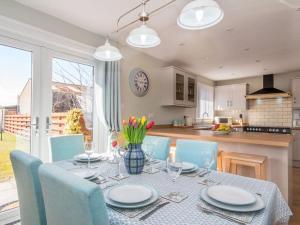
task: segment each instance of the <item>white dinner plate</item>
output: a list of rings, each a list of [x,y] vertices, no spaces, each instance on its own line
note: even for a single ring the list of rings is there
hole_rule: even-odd
[[[183,174],[192,173],[198,170],[198,168],[199,168],[196,164],[195,167],[189,170],[182,170],[181,174],[182,173]]]
[[[207,193],[209,197],[213,199],[222,203],[234,205],[246,205],[253,204],[256,200],[255,196],[251,193],[247,191],[237,187],[226,185],[214,185],[216,186],[211,186],[207,189]]]
[[[265,208],[265,204],[263,200],[259,196],[255,196],[256,200],[255,203],[248,205],[241,206],[225,204],[215,200],[211,198],[207,195],[207,188],[202,189],[202,190],[200,195],[202,200],[203,200],[209,204],[210,204],[216,207],[230,211],[237,212],[252,212],[261,210]]]
[[[188,171],[194,169],[196,167],[198,166],[192,163],[186,162],[182,162],[182,171]],[[171,165],[171,166],[177,168],[177,167],[176,163],[172,164]]]
[[[131,204],[143,202],[151,198],[152,194],[152,190],[146,186],[134,184],[124,184],[113,187],[109,190],[108,195],[109,199],[110,199],[116,202],[124,204]]]
[[[87,179],[89,179],[95,176],[96,174],[96,172],[95,171],[79,170],[76,170],[72,171],[74,175],[75,175],[82,178]]]
[[[81,154],[74,156],[74,158],[76,161],[87,162],[88,160],[88,155],[86,153],[82,153],[84,154]],[[98,161],[102,159],[104,157],[101,154],[97,153],[93,153],[90,157],[90,161]]]
[[[158,192],[153,188],[149,186],[146,186],[151,189],[152,193],[152,194],[151,198],[145,201],[139,203],[129,204],[121,204],[123,203],[116,202],[112,200],[108,197],[108,192],[111,190],[108,190],[104,192],[105,202],[110,205],[116,207],[120,208],[124,208],[131,209],[144,207],[149,205],[153,203],[158,200],[159,196]]]

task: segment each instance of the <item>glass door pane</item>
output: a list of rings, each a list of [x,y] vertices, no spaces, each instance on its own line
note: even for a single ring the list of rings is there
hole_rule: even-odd
[[[94,97],[93,93],[94,75],[94,67],[73,61],[57,58],[52,58],[52,101],[51,128],[49,132],[50,137],[51,136],[63,135],[83,133],[86,140],[92,140],[93,134],[93,103]],[[79,122],[75,122],[77,119]]]
[[[176,74],[176,101],[184,101],[184,76],[179,74]]]
[[[193,79],[189,77],[188,78],[188,101],[191,103],[195,103],[195,90],[196,84],[195,79]]]
[[[11,151],[17,149],[29,153],[31,152],[31,128],[32,102],[32,52],[6,46],[0,44],[0,128],[0,208],[0,215],[5,212],[18,207],[18,199],[17,192],[9,155]]]

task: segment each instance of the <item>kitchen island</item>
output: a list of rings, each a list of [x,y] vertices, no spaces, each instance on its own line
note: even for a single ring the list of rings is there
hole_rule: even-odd
[[[191,128],[155,128],[148,132],[148,135],[170,137],[172,141],[172,145],[175,145],[177,139],[188,139],[217,142],[219,145],[219,150],[226,152],[235,152],[253,154],[266,156],[268,157],[267,166],[267,179],[277,184],[287,202],[292,202],[292,148],[294,139],[292,135],[284,134],[253,133],[241,132],[233,132],[227,135],[214,135],[212,131],[208,130],[198,130]],[[244,168],[239,168],[239,173],[245,175],[251,175],[251,171]]]

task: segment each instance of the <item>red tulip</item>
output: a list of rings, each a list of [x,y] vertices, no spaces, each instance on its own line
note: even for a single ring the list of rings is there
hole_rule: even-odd
[[[153,127],[154,123],[154,121],[152,120],[146,125],[146,129],[151,129]]]
[[[114,141],[112,141],[111,145],[112,143],[112,147],[116,147],[118,143],[116,140]]]

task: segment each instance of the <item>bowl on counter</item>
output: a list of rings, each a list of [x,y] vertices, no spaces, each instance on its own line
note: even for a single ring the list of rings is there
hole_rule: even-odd
[[[217,135],[227,135],[231,133],[231,130],[227,131],[216,131],[218,130],[212,132],[214,133],[212,134]]]

